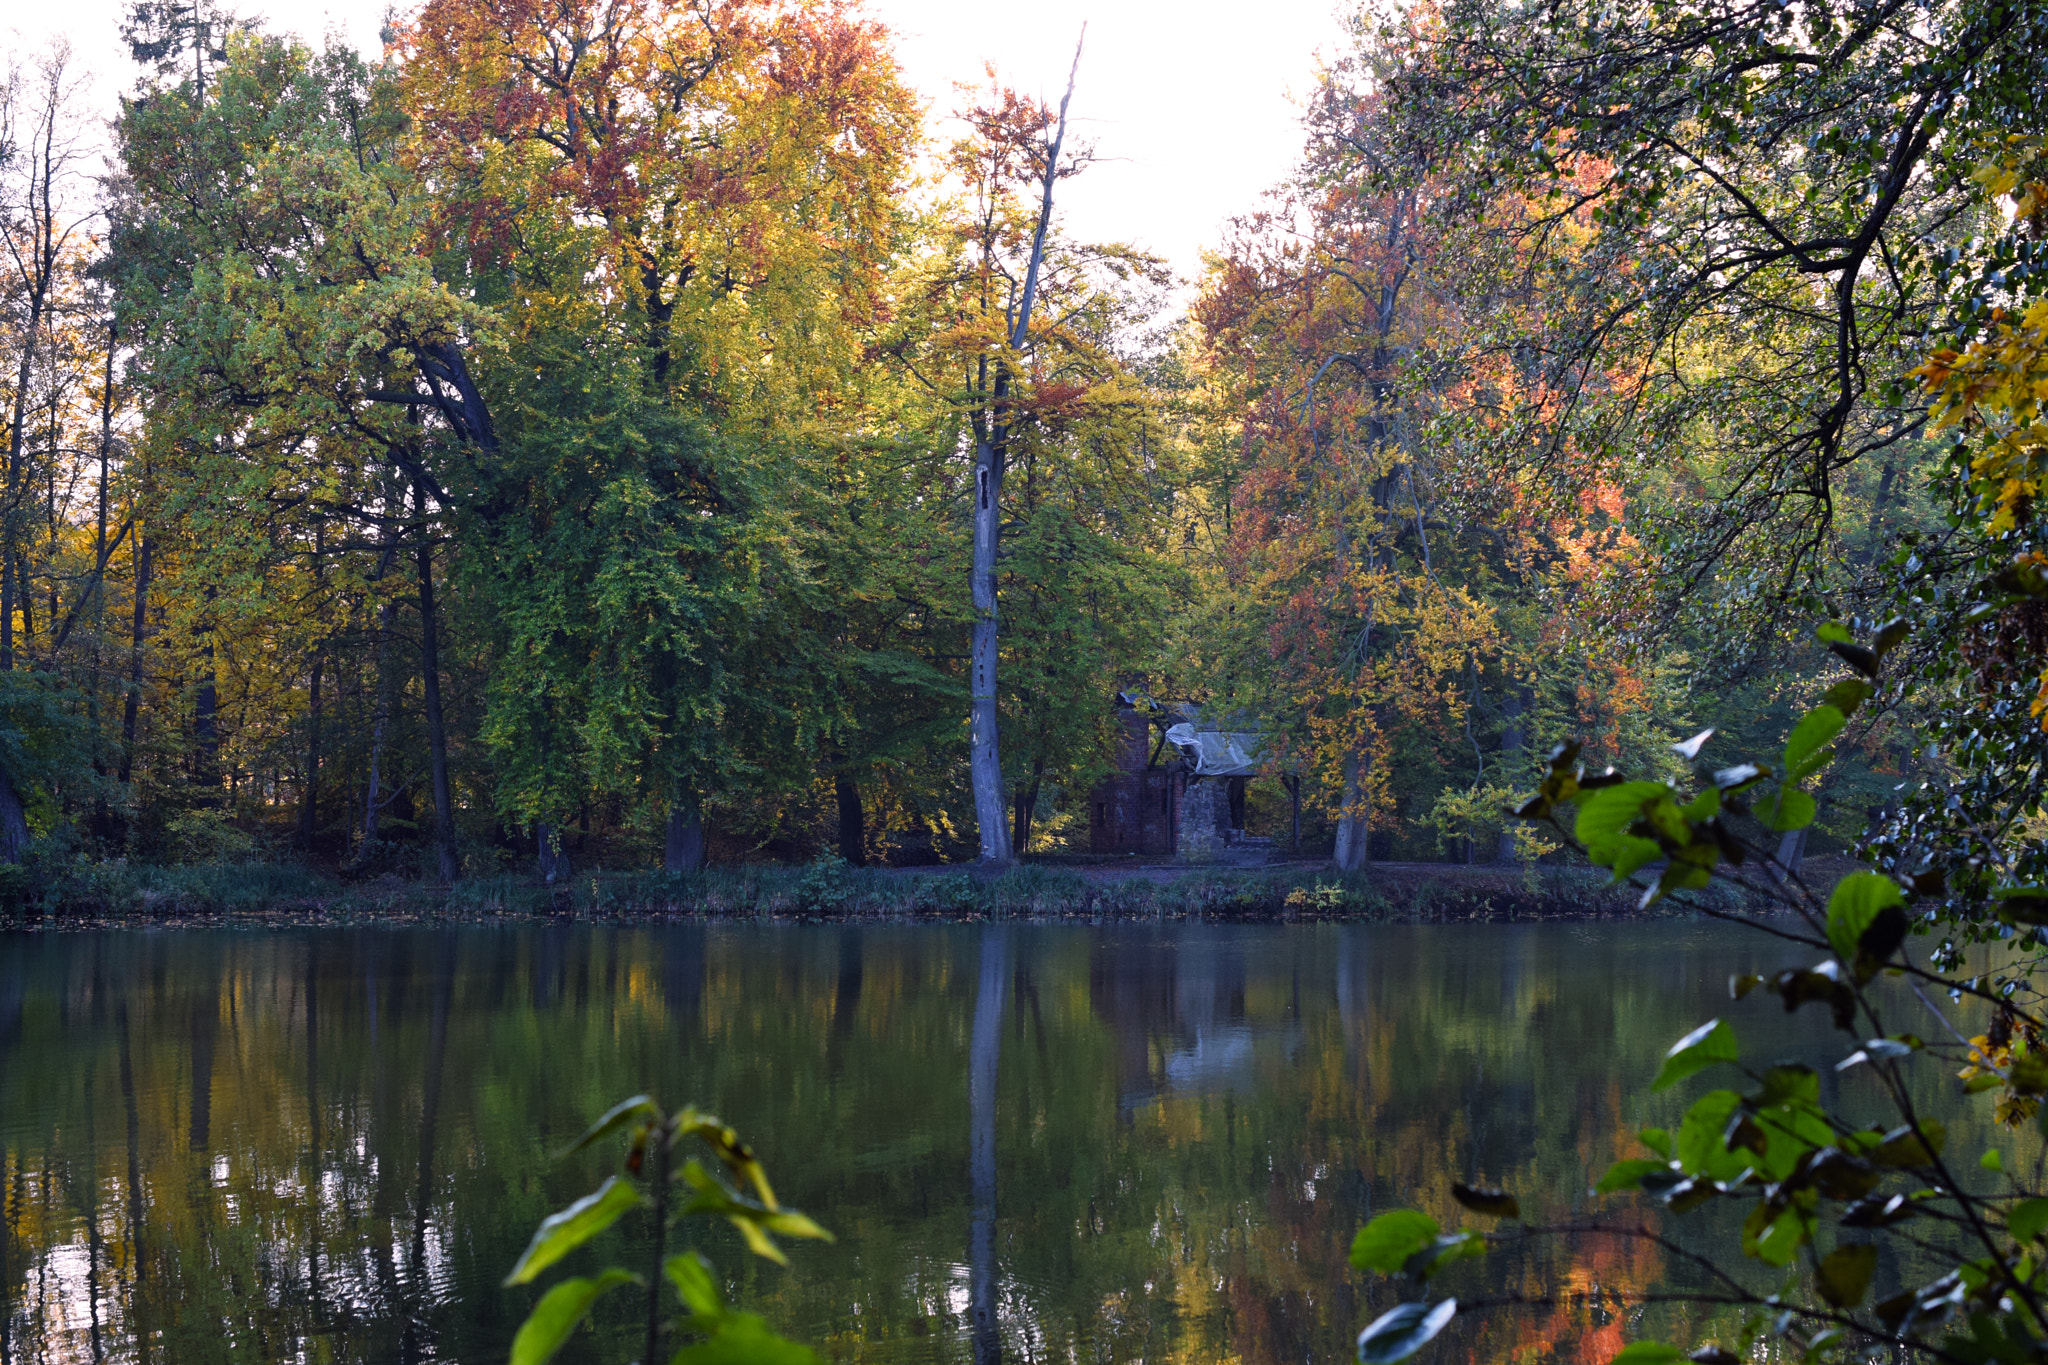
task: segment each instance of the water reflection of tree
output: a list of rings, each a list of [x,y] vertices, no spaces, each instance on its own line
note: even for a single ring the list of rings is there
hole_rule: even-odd
[[[990,925],[982,931],[973,1031],[970,1046],[968,1090],[969,1100],[970,1194],[972,1208],[969,1245],[970,1327],[975,1365],[1000,1365],[1002,1350],[997,1297],[996,1242],[997,1154],[997,1089],[1003,1020],[1010,987],[1007,930]]]
[[[599,1165],[547,1161],[595,1111],[637,1088],[708,1104],[758,1137],[782,1194],[838,1231],[839,1246],[804,1250],[793,1273],[748,1268],[741,1288],[787,1327],[851,1360],[951,1360],[975,1353],[980,1306],[1032,1356],[1249,1361],[1338,1357],[1377,1302],[1343,1263],[1349,1235],[1368,1213],[1402,1201],[1456,1222],[1447,1179],[1502,1181],[1565,1208],[1617,1151],[1615,1134],[1670,1115],[1626,1110],[1619,1078],[1643,1075],[1720,989],[1667,929],[1531,933],[1385,929],[1070,931],[1048,929],[614,930],[547,928],[247,935],[45,936],[0,944],[0,1288],[11,1360],[91,1359],[93,1320],[110,1355],[180,1361],[403,1358],[408,1348],[463,1360],[501,1358],[526,1304],[495,1287],[539,1217],[589,1189]],[[1459,1348],[1489,1359],[1598,1354],[1612,1324],[1595,1291],[1649,1287],[1670,1272],[1652,1258],[1590,1243],[1500,1258],[1455,1292],[1577,1296],[1562,1306],[1493,1319]],[[1244,1042],[1215,1067],[1176,1063],[1219,1032]],[[191,1088],[203,1068],[211,1102],[198,1148]],[[194,1057],[198,1020],[214,1025],[211,1062]]]

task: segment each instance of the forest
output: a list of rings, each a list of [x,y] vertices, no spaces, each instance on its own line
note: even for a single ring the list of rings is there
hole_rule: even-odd
[[[1083,46],[1061,100],[1024,95],[993,67],[934,110],[904,83],[887,29],[849,0],[431,0],[390,20],[381,53],[310,47],[203,0],[136,0],[123,35],[150,75],[110,108],[87,107],[66,50],[12,53],[0,98],[0,322],[7,449],[0,535],[0,853],[14,895],[113,863],[281,862],[440,881],[577,864],[685,870],[719,862],[994,863],[1086,850],[1089,795],[1124,741],[1118,691],[1172,700],[1262,739],[1250,820],[1351,873],[1382,859],[1516,864],[1558,847],[1510,814],[1564,741],[1593,765],[1682,780],[1706,726],[1736,749],[1777,743],[1878,632],[1894,666],[1817,771],[1763,817],[1789,866],[1804,847],[1946,862],[1961,902],[2039,873],[2048,694],[2048,566],[2036,507],[2048,391],[2043,7],[2001,0],[1432,2],[1354,14],[1344,50],[1311,61],[1294,173],[1238,216],[1192,280],[1130,243],[1076,241],[1059,211],[1071,177],[1117,175],[1072,124],[1095,79]]]

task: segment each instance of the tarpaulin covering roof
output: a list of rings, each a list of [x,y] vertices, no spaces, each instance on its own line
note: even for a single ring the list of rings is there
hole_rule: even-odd
[[[1254,776],[1258,772],[1257,753],[1261,736],[1247,732],[1199,731],[1193,724],[1183,722],[1166,727],[1164,738],[1180,752],[1197,776]]]

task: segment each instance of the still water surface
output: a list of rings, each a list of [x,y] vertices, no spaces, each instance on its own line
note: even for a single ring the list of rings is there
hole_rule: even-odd
[[[478,927],[0,935],[0,1361],[500,1361],[534,1293],[498,1285],[541,1216],[594,1187],[616,1151],[551,1160],[593,1115],[636,1090],[712,1108],[754,1140],[784,1197],[834,1230],[834,1246],[797,1245],[790,1271],[747,1259],[727,1234],[699,1238],[744,1301],[837,1361],[1343,1361],[1358,1327],[1395,1300],[1345,1266],[1349,1235],[1376,1210],[1413,1203],[1457,1223],[1449,1182],[1504,1184],[1550,1215],[1586,1209],[1588,1185],[1643,1124],[1674,1120],[1684,1099],[1645,1093],[1659,1054],[1698,1021],[1727,1012],[1750,1043],[1831,1059],[1817,1012],[1790,1023],[1760,996],[1730,1009],[1727,974],[1786,965],[1783,947],[1740,927],[1672,922],[1520,926]],[[1644,1248],[1591,1242],[1511,1253],[1455,1270],[1462,1293],[1649,1288],[1674,1272]],[[1585,1301],[1454,1327],[1443,1359],[1604,1360],[1636,1326]],[[562,1358],[629,1360],[624,1305]],[[605,1251],[631,1256],[638,1228],[615,1232]]]

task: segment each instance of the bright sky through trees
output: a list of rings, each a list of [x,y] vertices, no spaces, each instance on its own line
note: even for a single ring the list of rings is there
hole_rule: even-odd
[[[1191,277],[1228,216],[1248,211],[1262,191],[1283,178],[1299,151],[1298,100],[1312,84],[1316,55],[1333,51],[1341,32],[1332,0],[1268,0],[1249,24],[1241,8],[1209,0],[1046,0],[1021,24],[1013,10],[944,0],[872,0],[869,9],[899,33],[897,51],[911,82],[941,114],[957,103],[953,82],[981,78],[983,61],[995,60],[1006,83],[1057,98],[1083,21],[1089,34],[1075,102],[1076,127],[1109,162],[1094,174],[1078,178],[1063,194],[1062,211],[1072,232],[1083,239],[1124,239],[1166,257],[1180,277]],[[53,5],[10,5],[7,20],[27,48],[58,34],[68,35],[104,100],[130,85],[136,72],[117,36],[123,0],[70,0]],[[231,8],[263,15],[269,26],[315,40],[331,27],[365,53],[375,53],[385,0],[264,0]]]

